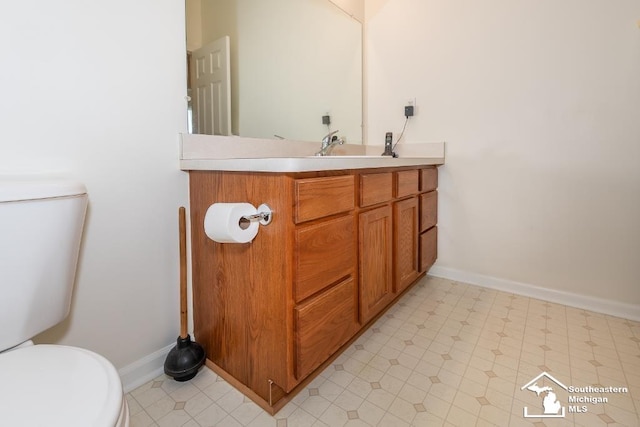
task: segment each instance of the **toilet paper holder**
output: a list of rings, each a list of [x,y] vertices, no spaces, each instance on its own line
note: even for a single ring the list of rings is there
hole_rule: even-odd
[[[247,215],[240,217],[238,225],[239,224],[240,228],[244,230],[248,228],[252,222],[259,221],[261,225],[267,225],[271,223],[272,219],[272,211],[270,207],[266,204],[261,204],[257,209],[258,213],[251,215]]]

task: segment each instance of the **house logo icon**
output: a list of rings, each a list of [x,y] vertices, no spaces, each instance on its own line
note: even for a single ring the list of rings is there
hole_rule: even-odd
[[[565,418],[565,408],[558,399],[553,386],[544,385],[539,387],[538,382],[542,383],[546,379],[552,382],[559,387],[567,391],[568,391],[568,387],[546,372],[543,372],[521,387],[521,390],[527,390],[534,393],[539,397],[542,397],[542,402],[543,414],[530,414],[527,406],[524,407],[524,418],[530,418],[534,417],[537,418],[541,417],[548,418]]]

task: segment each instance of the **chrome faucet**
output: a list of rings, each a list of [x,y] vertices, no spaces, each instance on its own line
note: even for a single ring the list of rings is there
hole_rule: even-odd
[[[336,135],[335,134],[340,131],[338,130],[328,133],[322,140],[321,149],[314,155],[319,156],[325,156],[330,154],[332,150],[335,145],[340,145],[344,144],[344,140]]]

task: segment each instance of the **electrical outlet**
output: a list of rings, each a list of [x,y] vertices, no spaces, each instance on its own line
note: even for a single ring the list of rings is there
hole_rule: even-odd
[[[404,108],[404,113],[405,117],[412,117],[412,116],[416,115],[417,111],[416,102],[416,98],[409,98]]]
[[[416,99],[414,98],[410,98],[407,102],[404,108],[404,114],[406,118],[411,117],[415,115],[416,113]]]
[[[405,117],[412,117],[414,114],[414,106],[410,105],[408,105],[404,107],[404,113]]]

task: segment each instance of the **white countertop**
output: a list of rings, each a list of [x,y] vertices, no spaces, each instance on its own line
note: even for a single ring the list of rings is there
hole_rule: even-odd
[[[213,159],[198,159],[180,160],[180,166],[182,170],[207,170],[230,171],[277,172],[296,172],[374,168],[431,165],[440,165],[444,163],[444,158],[427,157],[397,158],[378,156],[327,156],[323,157],[287,157],[253,158]]]
[[[339,146],[334,149],[336,155],[324,156],[307,155],[316,151],[318,144],[308,142],[252,139],[248,138],[195,135],[182,135],[180,159],[180,169],[185,171],[196,170],[253,172],[298,172],[415,166],[444,165],[444,143],[408,144],[404,147],[398,147],[399,157],[380,156],[382,146],[350,145]]]

